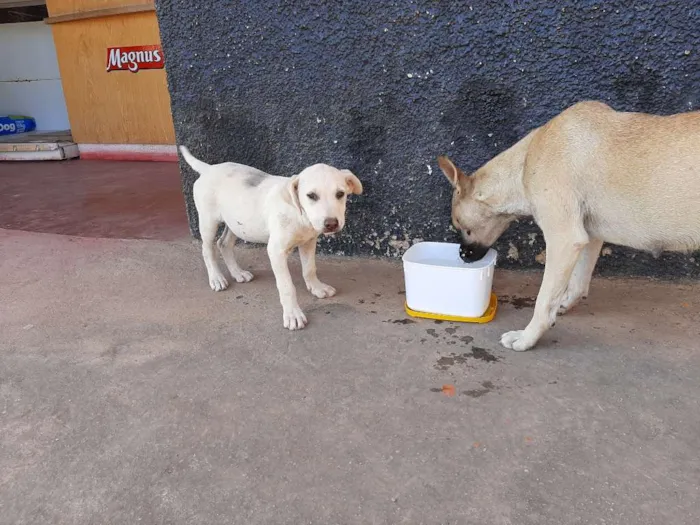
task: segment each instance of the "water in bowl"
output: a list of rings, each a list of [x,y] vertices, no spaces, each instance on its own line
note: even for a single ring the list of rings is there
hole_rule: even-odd
[[[464,263],[459,257],[455,258],[450,258],[428,257],[426,258],[422,258],[415,261],[416,263],[434,266],[447,267],[467,267],[470,265],[468,263]]]

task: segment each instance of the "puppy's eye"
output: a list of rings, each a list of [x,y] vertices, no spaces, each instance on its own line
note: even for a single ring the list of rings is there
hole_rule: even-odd
[[[342,191],[338,191],[336,194],[336,198],[339,199],[344,198],[342,197],[346,194]]]
[[[466,230],[466,234],[467,236],[471,235],[471,231],[470,230]]]
[[[318,201],[319,197],[318,196],[315,192],[312,192],[306,195],[312,201]]]

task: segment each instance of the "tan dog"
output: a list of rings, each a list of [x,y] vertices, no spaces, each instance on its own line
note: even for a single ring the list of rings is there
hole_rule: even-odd
[[[567,109],[468,176],[445,157],[439,157],[439,165],[453,186],[452,219],[455,227],[461,230],[468,254],[473,259],[479,259],[515,218],[532,216],[543,231],[546,244],[546,265],[532,320],[524,330],[506,332],[501,339],[501,344],[519,352],[532,348],[547,330],[554,325],[557,313],[564,313],[588,293],[591,277],[603,243],[608,242],[658,254],[664,251],[688,251],[700,248],[700,111],[668,116],[618,112],[599,102],[581,102]]]

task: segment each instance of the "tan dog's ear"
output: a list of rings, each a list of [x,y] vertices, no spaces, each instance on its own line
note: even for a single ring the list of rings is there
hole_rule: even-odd
[[[288,189],[292,203],[298,210],[301,214],[303,211],[300,202],[298,193],[299,185],[300,180],[299,175],[294,175],[290,180],[288,184]]]
[[[438,165],[452,185],[454,189],[460,192],[465,184],[469,179],[447,156],[438,156]]]
[[[348,186],[350,192],[357,195],[361,195],[363,192],[363,188],[362,184],[358,178],[349,170],[345,169],[346,170],[342,170],[346,176],[346,183]]]

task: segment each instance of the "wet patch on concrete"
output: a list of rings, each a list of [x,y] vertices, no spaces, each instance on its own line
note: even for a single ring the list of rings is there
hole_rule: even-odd
[[[458,326],[452,326],[445,328],[443,333],[441,333],[436,329],[427,329],[426,332],[434,338],[439,339],[443,344],[452,345],[457,345],[459,342],[463,345],[468,345],[472,343],[474,339],[471,335],[462,335],[458,334]]]
[[[500,361],[501,358],[497,357],[489,352],[487,349],[479,347],[472,347],[472,356],[477,359],[487,362],[495,362]]]
[[[482,382],[480,388],[465,390],[461,391],[460,394],[466,396],[474,398],[478,398],[499,389],[493,382],[488,380]],[[430,388],[429,391],[435,393],[442,393],[452,397],[454,394],[454,387],[451,385],[443,385],[441,388],[437,387]]]
[[[349,305],[341,303],[323,303],[311,306],[305,309],[305,311],[307,314],[315,312],[322,312],[326,315],[330,315],[345,314],[357,311],[357,309]]]
[[[531,308],[535,307],[536,297],[512,296],[508,296],[507,295],[499,297],[499,302],[503,304],[508,304],[512,305],[516,309]]]
[[[490,381],[485,381],[481,383],[482,388],[467,390],[461,392],[461,394],[474,398],[478,398],[483,396],[497,389],[497,387]]]
[[[446,371],[447,370],[456,364],[466,364],[468,359],[472,356],[468,353],[458,354],[452,353],[448,355],[440,357],[436,363],[434,367],[435,368],[442,371]]]
[[[480,360],[489,363],[497,362],[502,359],[492,354],[486,349],[479,347],[473,347],[472,352],[458,353],[452,353],[442,356],[441,355],[433,367],[438,370],[446,371],[455,365],[463,365],[468,366],[468,360],[473,359]]]

